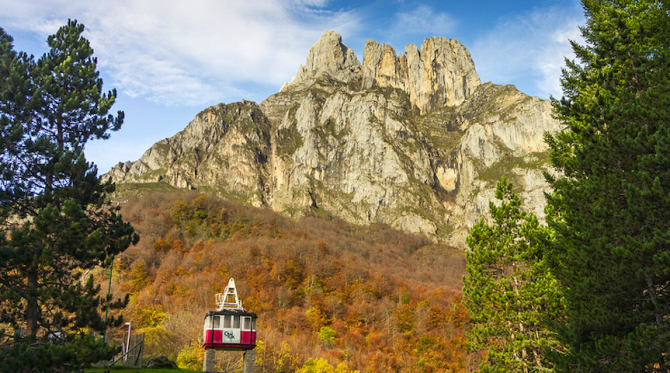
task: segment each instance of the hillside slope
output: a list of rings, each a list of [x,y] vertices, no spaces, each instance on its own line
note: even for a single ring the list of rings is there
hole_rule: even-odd
[[[147,342],[145,355],[166,355],[173,359],[191,359],[197,365],[202,356],[199,346],[205,312],[215,308],[214,294],[223,291],[230,277],[235,278],[245,309],[258,314],[259,344],[257,348],[257,372],[289,372],[301,366],[310,358],[327,360],[333,366],[343,363],[353,370],[383,372],[453,371],[463,372],[467,363],[464,344],[465,310],[459,303],[465,264],[462,251],[445,245],[432,243],[424,237],[406,234],[381,225],[355,227],[332,217],[306,216],[298,220],[290,219],[266,208],[256,208],[193,193],[152,194],[131,198],[121,207],[124,218],[130,220],[142,237],[141,242],[115,259],[113,293],[130,292],[132,301],[123,313],[136,331],[146,333]],[[240,354],[219,352],[218,365],[221,371],[233,371],[240,362]],[[109,274],[101,268],[102,276]]]

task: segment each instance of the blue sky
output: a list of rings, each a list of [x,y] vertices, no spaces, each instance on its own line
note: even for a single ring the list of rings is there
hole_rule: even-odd
[[[559,79],[564,57],[572,57],[569,39],[580,40],[578,27],[584,23],[583,10],[577,0],[490,1],[486,0],[396,1],[258,0],[0,0],[0,27],[13,36],[15,49],[39,56],[47,51],[46,38],[72,18],[86,25],[85,36],[91,41],[106,90],[117,89],[119,96],[113,110],[124,110],[126,119],[122,129],[112,134],[110,140],[90,142],[86,147],[87,158],[98,165],[100,174],[106,172],[117,162],[137,159],[155,142],[180,132],[196,114],[207,107],[221,102],[228,103],[245,99],[259,102],[274,93],[298,71],[299,65],[304,64],[309,48],[325,30],[332,29],[341,34],[345,44],[355,51],[361,63],[365,41],[371,39],[390,45],[401,54],[406,44],[421,45],[426,37],[441,36],[458,39],[469,49],[481,80],[501,84],[513,84],[527,94],[544,98],[561,95]]]

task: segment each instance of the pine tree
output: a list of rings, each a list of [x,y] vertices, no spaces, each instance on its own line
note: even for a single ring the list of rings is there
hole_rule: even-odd
[[[20,164],[15,156],[20,152],[19,145],[23,134],[24,124],[28,119],[27,103],[32,94],[32,88],[28,74],[30,61],[25,53],[18,53],[13,50],[13,39],[0,28],[0,169],[0,219],[5,219],[10,211],[11,202],[23,198],[19,191],[23,190],[20,182],[15,179]]]
[[[568,61],[562,80],[564,98],[554,101],[555,109],[566,130],[547,138],[554,166],[563,174],[560,178],[549,179],[554,191],[548,200],[548,223],[556,231],[556,241],[547,251],[548,262],[565,294],[567,309],[559,331],[560,338],[568,348],[568,354],[556,356],[562,370],[627,372],[668,371],[670,366],[670,9],[668,1],[643,0],[593,1],[583,0],[587,23],[581,30],[587,45],[572,44],[579,61]]]
[[[552,372],[552,366],[545,357],[545,350],[558,348],[552,333],[548,329],[547,322],[559,318],[562,310],[562,300],[555,280],[548,271],[542,258],[542,247],[552,236],[546,226],[541,226],[534,214],[522,211],[520,198],[512,191],[512,185],[503,178],[496,188],[496,197],[500,202],[500,207],[490,201],[490,212],[493,225],[488,225],[483,219],[473,227],[467,241],[470,250],[466,251],[467,265],[467,274],[464,280],[464,303],[470,313],[472,329],[468,334],[468,350],[472,352],[483,351],[486,357],[479,367],[481,372]]]
[[[99,295],[100,286],[96,286],[89,270],[99,265],[109,265],[112,257],[138,240],[132,229],[110,204],[107,196],[115,189],[112,184],[99,182],[96,166],[85,160],[83,148],[88,140],[108,138],[110,131],[118,130],[123,122],[123,112],[114,116],[109,113],[117,92],[102,93],[102,84],[88,40],[82,37],[84,26],[74,21],[70,22],[47,39],[51,50],[37,61],[11,50],[11,38],[4,36],[1,60],[4,73],[0,82],[2,103],[0,107],[1,142],[4,149],[0,202],[4,213],[0,222],[0,323],[9,327],[1,341],[0,364],[4,371],[15,371],[35,367],[39,362],[40,372],[54,369],[75,370],[102,358],[109,358],[115,349],[94,340],[84,331],[104,331],[107,326],[102,319],[100,309],[107,300]],[[117,325],[122,320],[113,318],[107,324]],[[124,306],[126,301],[112,302],[112,306]],[[18,89],[10,79],[20,83]]]

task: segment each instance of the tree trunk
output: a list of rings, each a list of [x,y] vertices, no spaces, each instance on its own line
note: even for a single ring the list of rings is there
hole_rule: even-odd
[[[649,274],[645,274],[645,279],[647,283],[647,293],[654,307],[655,324],[660,331],[666,327],[666,325],[663,321],[663,315],[658,304],[658,296],[657,292],[656,287],[652,278]],[[663,367],[667,362],[668,356],[670,356],[670,346],[665,355],[660,357],[659,364]]]
[[[27,300],[26,315],[26,320],[27,336],[36,336],[38,331],[38,304],[36,296],[34,294],[37,290],[38,284],[37,280],[37,276],[32,270],[28,275],[28,284],[26,300]]]

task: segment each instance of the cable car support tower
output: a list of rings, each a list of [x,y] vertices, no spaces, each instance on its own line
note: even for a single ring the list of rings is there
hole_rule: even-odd
[[[230,278],[224,293],[220,293],[215,296],[217,310],[206,313],[203,331],[203,345],[205,352],[203,363],[203,372],[213,372],[216,350],[233,351],[244,351],[243,360],[243,373],[254,373],[256,338],[256,314],[245,311],[238,296],[234,279]]]

